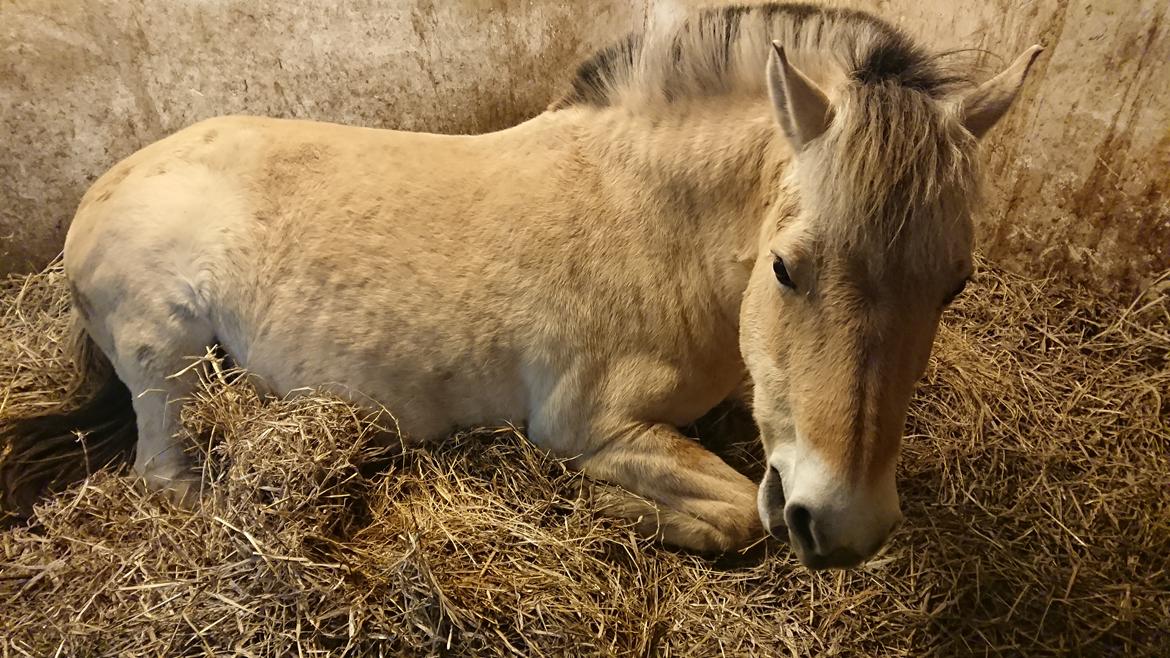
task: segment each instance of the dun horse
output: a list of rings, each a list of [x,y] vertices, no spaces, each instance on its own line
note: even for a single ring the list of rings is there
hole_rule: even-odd
[[[84,196],[65,243],[64,265],[91,364],[113,373],[87,406],[12,423],[2,431],[14,449],[42,455],[73,441],[72,430],[137,441],[133,468],[147,483],[186,498],[198,487],[179,420],[179,403],[193,391],[188,359],[216,344],[275,394],[316,386],[391,408],[410,441],[439,441],[457,427],[508,421],[526,424],[529,439],[587,474],[631,491],[609,509],[670,544],[702,551],[733,550],[769,533],[787,536],[801,562],[813,568],[853,566],[875,553],[901,518],[894,474],[908,403],[926,363],[941,312],[972,272],[972,210],[978,195],[977,141],[1007,111],[1040,47],[1032,47],[1002,73],[980,86],[967,85],[895,28],[864,12],[772,4],[708,10],[660,24],[595,55],[581,67],[568,94],[544,113],[511,129],[478,136],[440,136],[244,116],[207,120],[136,152],[100,178]],[[678,431],[736,391],[747,370],[768,467],[759,486]],[[10,489],[22,474],[6,473]]]

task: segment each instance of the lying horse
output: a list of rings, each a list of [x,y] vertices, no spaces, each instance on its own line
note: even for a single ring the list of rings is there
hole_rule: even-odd
[[[910,396],[926,364],[942,309],[971,275],[977,141],[1009,109],[1039,46],[982,86],[969,85],[893,27],[863,12],[770,4],[709,10],[652,28],[598,53],[582,65],[568,93],[544,113],[511,129],[473,137],[418,134],[301,121],[229,116],[201,122],[131,155],[98,180],[83,198],[66,240],[63,259],[75,313],[98,362],[113,365],[101,404],[12,423],[3,432],[15,448],[47,445],[74,429],[137,438],[133,470],[149,484],[185,497],[198,488],[179,418],[180,402],[193,391],[190,357],[217,345],[276,395],[312,386],[394,410],[403,436],[417,442],[440,441],[458,427],[505,422],[525,423],[529,439],[585,473],[634,493],[608,509],[671,544],[702,551],[734,550],[770,532],[787,535],[802,564],[815,568],[851,566],[875,554],[900,517],[894,470]],[[758,486],[679,431],[736,391],[747,370],[768,473]]]

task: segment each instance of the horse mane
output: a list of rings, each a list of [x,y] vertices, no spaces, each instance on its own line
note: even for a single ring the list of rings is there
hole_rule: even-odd
[[[766,63],[772,39],[781,43],[792,60],[815,79],[824,77],[825,64],[835,66],[848,79],[860,85],[892,84],[939,98],[968,81],[893,25],[876,16],[859,10],[798,3],[771,2],[752,5],[732,5],[703,9],[689,15],[653,19],[644,33],[631,33],[618,42],[595,52],[579,66],[566,94],[549,108],[555,110],[578,106],[603,107],[632,104],[674,103],[689,98],[740,93],[751,94],[764,93]]]
[[[703,98],[729,96],[766,98],[766,66],[773,39],[783,45],[791,61],[824,86],[837,108],[840,126],[826,136],[822,152],[829,157],[810,157],[803,167],[811,180],[827,181],[837,189],[804,190],[804,203],[820,203],[823,217],[833,217],[831,234],[841,241],[879,241],[888,249],[907,229],[918,237],[902,236],[929,249],[930,236],[946,230],[946,217],[963,217],[980,196],[974,157],[975,139],[961,127],[943,99],[971,82],[891,24],[867,12],[799,3],[775,3],[723,6],[650,22],[649,28],[595,53],[580,66],[567,94],[549,109],[624,107],[648,113]],[[937,221],[911,222],[913,215],[937,216]]]

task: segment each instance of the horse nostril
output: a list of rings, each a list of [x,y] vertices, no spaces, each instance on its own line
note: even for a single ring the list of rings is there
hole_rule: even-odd
[[[807,507],[797,504],[787,505],[785,516],[789,531],[802,548],[813,553],[818,552],[813,532],[813,516]]]

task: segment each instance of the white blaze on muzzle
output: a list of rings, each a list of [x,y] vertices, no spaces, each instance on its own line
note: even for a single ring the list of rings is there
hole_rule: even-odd
[[[768,458],[769,471],[760,487],[758,505],[762,524],[776,535],[783,525],[801,561],[810,566],[851,566],[873,555],[884,543],[890,532],[901,519],[892,461],[887,473],[883,473],[869,482],[848,482],[828,465],[815,448],[798,435],[797,440],[777,446]]]

